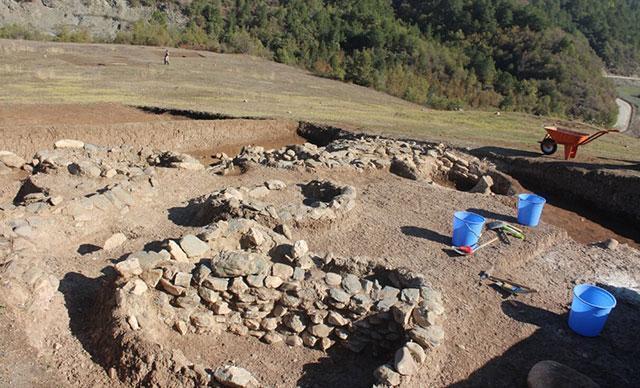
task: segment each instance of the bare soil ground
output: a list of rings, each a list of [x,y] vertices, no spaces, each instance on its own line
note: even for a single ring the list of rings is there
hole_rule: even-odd
[[[34,309],[21,302],[16,293],[0,294],[0,346],[0,384],[8,386],[121,386],[120,381],[109,377],[109,366],[95,342],[108,322],[92,322],[102,294],[108,292],[113,273],[112,264],[128,253],[152,247],[155,242],[200,229],[180,224],[175,217],[189,200],[224,187],[257,185],[269,179],[280,179],[290,186],[316,179],[328,179],[357,187],[359,201],[349,216],[334,223],[297,228],[293,231],[295,239],[305,239],[314,251],[366,257],[373,263],[406,267],[423,274],[443,293],[446,308],[445,343],[428,367],[424,367],[410,386],[510,387],[525,386],[527,371],[539,360],[552,359],[566,364],[593,378],[600,386],[632,387],[640,380],[639,371],[634,367],[639,356],[633,329],[640,323],[636,290],[640,268],[640,252],[624,243],[613,251],[592,243],[614,234],[598,227],[576,227],[577,215],[557,209],[545,212],[541,226],[528,230],[526,241],[513,240],[510,245],[494,244],[467,258],[453,257],[444,250],[450,243],[452,213],[456,210],[472,210],[492,220],[515,222],[514,198],[468,193],[419,180],[403,179],[384,170],[320,169],[314,171],[290,170],[253,166],[243,174],[218,177],[207,172],[157,168],[152,187],[145,179],[117,177],[133,184],[133,202],[127,213],[112,213],[78,222],[55,212],[38,215],[0,210],[3,233],[11,236],[9,222],[25,218],[37,231],[19,254],[23,265],[43,267],[60,282],[48,305]],[[15,150],[25,157],[65,136],[107,146],[127,144],[193,152],[205,162],[216,152],[236,153],[242,143],[274,147],[303,141],[295,135],[295,123],[271,120],[176,121],[175,117],[151,115],[134,109],[110,104],[95,106],[16,106],[4,106],[0,112],[1,149]],[[158,342],[181,350],[191,359],[214,367],[229,361],[246,368],[266,386],[289,387],[370,386],[374,360],[356,358],[337,351],[324,352],[262,343],[253,338],[242,338],[229,334],[207,337],[165,331]],[[565,324],[573,285],[583,282],[598,282],[622,295],[601,337],[589,339],[576,335]],[[112,182],[102,178],[79,178],[62,171],[41,177],[39,181],[67,200],[84,197]],[[512,300],[478,279],[484,269],[535,288],[540,292]],[[2,176],[2,204],[10,202],[28,173],[22,171]],[[129,239],[112,252],[97,249],[114,232],[123,232]],[[28,128],[28,138],[14,136],[16,128]],[[11,289],[14,279],[2,277],[2,286]]]

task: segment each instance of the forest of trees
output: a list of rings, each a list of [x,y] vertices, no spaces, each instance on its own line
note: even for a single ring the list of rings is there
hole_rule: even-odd
[[[440,109],[476,108],[521,111],[535,114],[574,117],[598,124],[611,124],[615,119],[617,110],[613,85],[601,75],[603,68],[629,73],[637,71],[640,45],[639,0],[426,0],[193,0],[189,2],[170,0],[130,0],[155,9],[150,19],[137,22],[130,29],[119,33],[115,41],[121,43],[186,47],[256,55],[284,63],[304,67],[319,75],[368,86],[417,103]],[[169,24],[167,14],[169,10],[182,12],[189,22],[178,27]],[[87,39],[86,35],[64,31],[63,40]]]

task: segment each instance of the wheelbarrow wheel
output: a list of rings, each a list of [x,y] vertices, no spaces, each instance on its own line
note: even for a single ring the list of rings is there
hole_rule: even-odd
[[[547,155],[551,155],[555,153],[557,150],[557,144],[553,139],[549,138],[545,138],[540,144],[540,148],[543,154]]]

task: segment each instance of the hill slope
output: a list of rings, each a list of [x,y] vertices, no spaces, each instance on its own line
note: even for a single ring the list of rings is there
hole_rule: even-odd
[[[582,34],[558,28],[559,24],[534,6],[514,0],[403,1],[377,0],[354,1],[350,0],[300,1],[195,0],[186,2],[141,0],[125,2],[100,3],[89,1],[77,6],[48,1],[43,5],[3,0],[7,6],[0,13],[15,14],[14,21],[50,31],[52,23],[59,26],[58,40],[85,41],[95,39],[136,44],[204,48],[216,51],[248,53],[307,68],[318,74],[375,88],[401,98],[437,109],[484,108],[573,117],[596,123],[611,124],[615,121],[616,109],[613,85],[600,76],[602,64]],[[0,37],[35,37],[31,30],[5,22]],[[65,17],[58,21],[47,14],[43,9],[63,9]],[[136,14],[142,15],[139,21],[124,20]],[[105,19],[98,23],[101,11]],[[69,20],[73,26],[64,29]]]
[[[342,125],[378,133],[452,142],[460,145],[497,146],[538,152],[538,142],[543,136],[542,125],[556,120],[517,113],[504,113],[500,115],[483,111],[443,111],[431,110],[370,89],[314,76],[300,69],[245,55],[219,54],[188,50],[174,50],[170,67],[161,65],[163,50],[159,48],[119,45],[52,43],[0,40],[0,54],[4,60],[0,68],[0,103],[63,103],[114,102],[135,105],[151,105],[216,112],[234,116],[280,117]],[[640,153],[640,142],[626,136],[606,136],[579,152],[584,156],[620,157]]]

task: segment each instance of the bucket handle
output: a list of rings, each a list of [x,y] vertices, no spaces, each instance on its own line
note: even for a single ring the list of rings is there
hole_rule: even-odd
[[[463,222],[463,223],[468,230],[478,238],[478,241],[480,238],[482,233],[478,234],[472,229],[469,227],[467,223]]]

